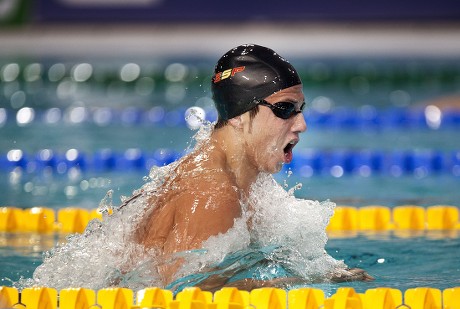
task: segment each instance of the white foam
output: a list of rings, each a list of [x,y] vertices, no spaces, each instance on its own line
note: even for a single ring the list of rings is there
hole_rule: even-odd
[[[325,252],[327,237],[325,229],[336,205],[328,201],[322,202],[299,199],[294,196],[294,189],[288,190],[277,184],[271,175],[262,174],[253,185],[248,204],[242,204],[243,214],[241,218],[236,219],[233,227],[225,233],[210,237],[203,245],[203,250],[180,253],[186,260],[175,279],[208,269],[223,261],[228,254],[246,249],[255,245],[261,248],[273,246],[278,249],[270,253],[272,262],[279,262],[291,273],[309,280],[325,279],[338,270],[345,268],[343,263],[334,259]],[[67,242],[58,246],[45,254],[43,264],[36,269],[32,279],[23,279],[16,284],[19,288],[36,285],[53,287],[59,289],[70,287],[84,287],[96,290],[108,286],[121,286],[133,289],[163,285],[155,268],[164,261],[160,261],[156,251],[149,251],[134,241],[133,235],[138,223],[153,207],[148,207],[147,201],[150,195],[155,193],[157,188],[162,185],[166,177],[174,177],[171,173],[177,163],[173,163],[169,166],[152,168],[149,175],[149,181],[139,190],[132,194],[141,196],[120,209],[115,208],[113,215],[105,215],[103,222],[93,219],[84,233],[70,236]],[[201,126],[195,138],[197,147],[208,138],[211,131],[211,124]],[[111,192],[101,202],[100,209],[112,210]]]
[[[291,271],[308,280],[320,277],[327,277],[338,269],[346,267],[342,262],[335,260],[325,252],[327,237],[325,230],[333,213],[335,204],[329,201],[320,202],[309,200],[299,199],[294,196],[294,190],[285,191],[280,185],[276,183],[272,176],[267,174],[262,174],[253,186],[250,203],[254,206],[253,225],[253,240],[263,246],[281,245],[283,250],[279,257]]]

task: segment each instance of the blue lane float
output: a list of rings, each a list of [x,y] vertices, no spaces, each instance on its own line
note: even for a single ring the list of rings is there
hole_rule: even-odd
[[[302,176],[309,177],[315,175],[331,175],[335,177],[340,177],[344,175],[359,175],[363,176],[378,175],[398,176],[407,175],[414,175],[420,177],[436,174],[449,174],[455,176],[460,176],[460,151],[448,151],[444,152],[437,150],[400,150],[386,151],[365,149],[363,150],[334,150],[328,151],[307,149],[298,151],[291,164],[285,166],[284,168],[299,172]]]
[[[460,125],[460,111],[455,110],[443,111],[435,108],[422,110],[418,109],[402,108],[395,108],[382,110],[378,110],[373,107],[367,106],[359,109],[347,108],[339,108],[323,113],[312,110],[306,112],[305,115],[308,123],[312,126],[316,126],[321,128],[354,129],[367,129],[390,128],[401,129],[399,128],[425,129],[458,128]]]
[[[381,175],[398,177],[405,175],[413,175],[419,177],[440,174],[460,177],[460,150],[452,151],[428,150],[396,150],[386,151],[371,149],[352,150],[344,149],[329,150],[307,149],[299,149],[290,164],[283,166],[284,171],[292,171],[304,177],[321,176],[327,175],[335,177],[341,177],[347,175],[357,175],[362,176]],[[85,153],[76,149],[71,149],[64,153],[60,153],[49,149],[43,149],[34,154],[30,154],[18,149],[13,149],[4,154],[0,154],[0,173],[6,173],[20,170],[27,173],[40,173],[45,171],[63,174],[76,169],[83,172],[140,171],[145,172],[154,166],[164,166],[179,159],[183,153],[168,149],[159,149],[155,151],[146,151],[136,148],[132,148],[122,151],[117,151],[110,149],[100,149],[91,154]]]
[[[74,125],[91,123],[99,126],[120,125],[131,126],[148,125],[170,127],[185,127],[187,123],[185,115],[186,111],[185,107],[167,110],[159,105],[148,109],[135,107],[120,109],[105,107],[94,108],[82,107],[70,107],[66,109],[51,108],[46,110],[41,110],[25,107],[19,110],[1,109],[0,128],[8,123],[23,126],[31,125],[35,123],[43,123],[52,125],[59,124],[70,124]],[[380,110],[370,106],[365,106],[358,108],[339,107],[326,112],[321,112],[310,109],[306,110],[304,114],[309,125],[315,127],[333,129],[353,129],[357,130],[386,128],[405,129],[451,129],[460,127],[460,110],[446,110],[442,111],[436,107],[422,109],[400,108],[395,108]],[[213,122],[218,118],[214,108],[204,108],[206,120]]]

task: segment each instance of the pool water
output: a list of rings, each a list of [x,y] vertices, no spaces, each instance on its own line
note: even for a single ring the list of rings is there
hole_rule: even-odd
[[[343,286],[353,287],[356,291],[361,292],[377,287],[390,287],[404,291],[409,288],[420,287],[430,287],[443,289],[460,285],[460,267],[457,262],[460,251],[460,238],[455,235],[432,234],[405,238],[397,237],[393,235],[375,235],[371,237],[363,235],[357,237],[331,238],[328,242],[326,249],[330,255],[339,260],[344,260],[347,265],[367,270],[377,280],[370,282],[354,282],[327,284],[312,284],[308,286],[321,288],[329,296],[335,293],[337,288]],[[1,238],[0,257],[0,285],[10,286],[21,277],[30,278],[36,267],[42,263],[42,251],[49,249],[57,242],[65,240],[61,237],[46,235],[36,235],[2,234]]]
[[[445,237],[439,234],[438,237],[422,236],[406,238],[400,238],[392,236],[385,236],[369,237],[361,236],[356,238],[338,239],[331,239],[328,244],[327,249],[330,254],[336,258],[345,260],[346,264],[368,270],[377,280],[371,282],[340,283],[341,286],[351,286],[360,291],[381,286],[392,287],[403,291],[409,288],[418,287],[434,287],[443,289],[460,284],[459,274],[460,268],[456,262],[460,249],[460,241],[458,237]],[[335,289],[335,286],[322,286],[326,289]]]
[[[296,196],[307,199],[320,200],[330,199],[340,205],[352,205],[357,206],[376,205],[393,206],[410,204],[423,206],[440,205],[457,205],[460,198],[458,190],[458,180],[449,175],[439,175],[418,179],[412,176],[393,177],[385,176],[364,177],[360,176],[345,176],[338,178],[330,176],[312,177],[306,178],[293,174],[289,176],[284,172],[275,177],[278,182],[290,188],[301,182],[302,187],[296,191]],[[138,172],[94,172],[70,177],[66,175],[23,175],[18,179],[0,178],[0,185],[3,189],[2,194],[2,205],[28,208],[36,206],[44,206],[56,209],[67,207],[80,207],[88,209],[92,209],[98,206],[99,202],[105,195],[108,190],[114,190],[114,204],[119,204],[121,196],[129,196],[136,189],[144,184],[143,178],[148,173]]]
[[[208,60],[173,59],[151,64],[144,59],[137,61],[142,67],[140,75],[125,77],[135,67],[134,61],[95,62],[92,66],[85,62],[46,60],[26,62],[0,60],[0,206],[28,207],[44,206],[56,209],[72,206],[95,209],[108,190],[114,190],[114,204],[144,184],[144,178],[152,165],[166,163],[182,155],[189,146],[195,132],[186,127],[184,112],[187,107],[198,106],[206,110],[209,120],[215,119],[208,87],[212,63]],[[274,177],[287,189],[303,184],[294,194],[299,198],[323,201],[329,199],[339,205],[384,205],[390,207],[409,204],[422,206],[441,205],[459,206],[460,148],[458,113],[454,112],[444,114],[445,123],[430,122],[423,118],[401,116],[401,112],[424,111],[424,104],[444,97],[457,95],[460,83],[460,68],[456,59],[364,59],[296,59],[305,84],[304,88],[308,103],[306,115],[308,129],[294,151],[294,163]],[[390,234],[362,235],[355,237],[332,237],[325,246],[329,254],[351,266],[365,269],[377,279],[373,283],[315,284],[331,295],[338,286],[351,286],[360,291],[375,287],[386,286],[404,290],[411,287],[428,286],[442,289],[460,285],[460,268],[457,260],[460,255],[460,237],[451,232],[425,233],[406,238]],[[30,278],[34,270],[42,261],[42,254],[66,238],[62,235],[16,234],[0,233],[0,285],[11,285],[22,277]],[[356,157],[357,151],[392,157],[390,166],[370,167],[347,170],[346,156]],[[440,154],[442,164],[434,166],[426,160],[416,165],[419,153]],[[64,156],[70,149],[79,154],[82,161],[76,166]],[[316,166],[307,164],[312,152],[320,158],[330,158]],[[364,112],[372,115],[364,120],[355,116]],[[132,159],[133,154],[145,156],[142,161]],[[102,155],[108,148],[112,162]],[[16,161],[19,149],[22,161]],[[17,155],[12,159],[7,156],[12,153]]]
[[[378,203],[389,206],[410,203],[422,205],[447,204],[457,205],[460,193],[456,190],[460,177],[460,140],[455,138],[456,130],[450,129],[431,130],[426,128],[405,130],[403,135],[399,129],[372,130],[364,131],[353,129],[318,128],[314,126],[301,135],[301,140],[294,151],[294,162],[276,176],[279,182],[291,187],[298,183],[304,184],[297,192],[298,197],[319,200],[330,199],[340,204],[366,205]],[[0,177],[1,205],[28,207],[43,205],[51,207],[78,206],[93,209],[108,189],[115,190],[115,196],[128,195],[143,183],[143,178],[154,163],[147,160],[139,165],[131,164],[105,168],[103,164],[92,164],[91,159],[107,149],[115,156],[122,157],[130,152],[152,157],[166,158],[169,152],[173,157],[180,157],[192,143],[192,138],[196,131],[188,129],[184,124],[173,126],[132,125],[128,126],[112,124],[103,127],[90,123],[52,125],[40,122],[22,127],[14,123],[8,123],[0,129],[6,138],[0,139],[0,147],[3,151],[3,160],[12,149],[19,149],[27,160],[39,163],[17,170],[0,158],[0,169],[7,177]],[[365,171],[355,170],[348,173],[332,174],[331,169],[335,164],[343,166],[345,158],[339,156],[354,155],[367,152],[376,155],[393,156],[400,161],[393,163],[402,165],[404,152],[412,154],[439,153],[446,157],[450,163],[446,163],[446,167],[434,170],[424,166],[406,172],[384,168]],[[46,163],[45,159],[39,160],[43,152],[63,157],[69,149],[76,149],[86,164],[79,169],[66,168],[59,170],[58,163]],[[323,162],[318,171],[305,170],[295,164],[313,152],[320,160],[336,154],[338,163]],[[40,162],[51,167],[44,169]],[[64,158],[52,158],[59,162]]]

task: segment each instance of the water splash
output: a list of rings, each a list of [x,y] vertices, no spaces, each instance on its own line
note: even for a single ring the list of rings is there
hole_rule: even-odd
[[[211,276],[228,277],[230,282],[246,278],[250,278],[258,280],[270,280],[282,277],[291,277],[302,278],[304,283],[323,282],[328,281],[331,277],[342,272],[347,266],[341,261],[336,260],[325,252],[327,237],[325,229],[334,210],[335,204],[329,201],[322,202],[298,199],[290,192],[285,191],[270,174],[262,174],[253,185],[248,205],[242,205],[244,211],[242,217],[236,220],[234,226],[227,233],[210,237],[203,245],[203,249],[190,251],[181,256],[187,257],[187,262],[179,272],[175,281],[166,287],[176,291],[188,286],[199,284]]]
[[[213,236],[203,243],[203,249],[177,253],[173,258],[185,260],[169,287],[176,290],[201,282],[213,274],[218,274],[232,281],[242,278],[267,279],[290,276],[300,277],[308,281],[326,280],[331,274],[346,268],[343,262],[335,260],[325,252],[327,237],[325,229],[336,205],[329,201],[322,202],[298,199],[294,196],[294,192],[301,184],[295,186],[287,191],[268,174],[261,174],[252,186],[249,200],[242,204],[242,216],[234,220],[234,226],[225,233]],[[20,280],[15,286],[21,288],[32,286],[47,286],[59,289],[71,287],[83,287],[96,290],[110,286],[120,286],[138,290],[149,286],[162,286],[162,281],[157,270],[162,264],[172,262],[160,260],[160,252],[149,250],[135,241],[133,236],[139,223],[154,207],[149,206],[148,199],[157,192],[167,179],[173,179],[177,161],[167,166],[152,168],[144,186],[132,193],[134,198],[123,198],[121,207],[112,207],[112,190],[101,201],[99,208],[104,215],[104,221],[95,220],[91,221],[83,234],[76,234],[68,237],[66,243],[61,244],[44,254],[44,261],[34,272],[33,278]],[[208,140],[212,129],[212,124],[204,123],[195,135],[195,150]]]
[[[250,203],[254,205],[253,224],[253,242],[259,243],[261,247],[277,245],[283,249],[274,255],[291,273],[306,279],[326,278],[332,272],[345,267],[342,263],[329,256],[324,250],[327,240],[327,236],[325,230],[333,213],[335,204],[329,201],[320,202],[295,198],[293,190],[286,191],[276,183],[271,175],[265,174],[260,176],[253,186]]]
[[[109,214],[113,212],[113,207],[112,203],[113,197],[113,190],[109,190],[101,201],[97,209],[97,211],[101,213],[104,217]]]

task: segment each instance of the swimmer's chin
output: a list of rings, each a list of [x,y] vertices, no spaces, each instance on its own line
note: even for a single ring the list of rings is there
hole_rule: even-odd
[[[283,168],[283,166],[287,163],[282,162],[278,162],[273,168],[273,169],[269,171],[264,171],[270,174],[275,174],[281,172],[281,171]]]
[[[281,171],[283,167],[284,163],[285,162],[281,162],[277,164],[275,173],[277,173]]]
[[[266,166],[265,168],[261,168],[260,167],[259,172],[271,174],[275,174],[281,171],[285,163],[283,162],[279,162],[275,163],[271,163],[273,164],[270,166]]]

